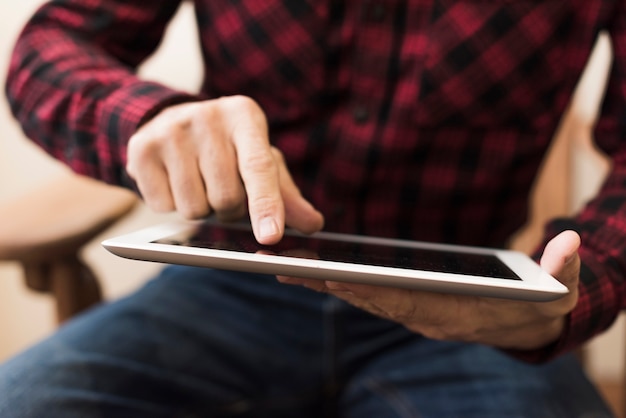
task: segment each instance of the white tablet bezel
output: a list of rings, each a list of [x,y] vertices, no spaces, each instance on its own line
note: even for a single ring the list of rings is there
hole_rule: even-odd
[[[300,258],[270,254],[248,253],[229,250],[200,248],[153,242],[176,235],[186,234],[198,228],[200,221],[174,221],[157,225],[124,235],[107,239],[101,243],[107,250],[119,256],[127,258],[148,261],[268,274],[370,284],[428,291],[514,299],[532,301],[547,301],[556,299],[568,293],[568,289],[545,271],[525,254],[509,250],[431,243],[320,232],[311,236],[320,238],[383,245],[458,251],[476,254],[494,255],[522,279],[514,280],[397,268]]]

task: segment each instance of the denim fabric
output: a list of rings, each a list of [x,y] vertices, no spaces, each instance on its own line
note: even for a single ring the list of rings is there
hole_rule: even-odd
[[[281,285],[273,277],[177,266],[168,268],[133,295],[93,309],[65,325],[53,336],[0,366],[0,418],[150,417],[296,417],[300,418],[351,417],[359,418],[414,417],[607,417],[611,415],[573,358],[567,356],[543,366],[526,365],[490,348],[477,345],[433,341],[410,333],[402,327],[355,309],[335,298],[299,287]]]

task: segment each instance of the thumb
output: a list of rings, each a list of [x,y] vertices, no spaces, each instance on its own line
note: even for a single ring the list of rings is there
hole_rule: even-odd
[[[541,267],[565,285],[571,291],[575,290],[578,284],[580,268],[580,258],[578,254],[578,250],[581,242],[580,236],[574,231],[568,230],[561,233],[548,242],[545,249],[540,262]]]

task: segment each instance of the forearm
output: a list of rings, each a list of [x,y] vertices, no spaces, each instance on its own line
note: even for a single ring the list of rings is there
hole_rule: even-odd
[[[138,125],[153,113],[170,103],[192,100],[187,94],[169,89],[161,85],[140,80],[135,73],[136,67],[157,45],[167,19],[176,8],[164,10],[164,1],[160,12],[131,13],[132,3],[125,6],[130,16],[141,16],[140,21],[130,22],[122,16],[113,15],[112,9],[122,5],[108,0],[88,7],[78,2],[67,1],[44,5],[26,26],[15,45],[7,80],[6,91],[13,113],[20,122],[27,136],[35,141],[53,156],[65,162],[75,171],[116,184],[123,184],[127,140],[136,130]],[[143,28],[149,32],[138,44],[137,35]],[[119,28],[133,23],[135,27]],[[125,30],[124,36],[117,33]],[[111,14],[109,21],[104,17]]]

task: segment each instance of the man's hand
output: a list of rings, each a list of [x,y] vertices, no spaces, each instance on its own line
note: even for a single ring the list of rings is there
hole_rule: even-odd
[[[375,315],[395,321],[416,332],[435,339],[475,342],[510,349],[536,349],[554,342],[562,332],[566,316],[577,304],[580,261],[577,251],[580,245],[580,237],[574,231],[565,231],[549,242],[541,259],[541,266],[569,288],[570,293],[557,301],[536,303],[513,301],[501,299],[443,294],[366,285],[284,277],[277,278],[283,283],[298,284],[315,290],[332,294]]]
[[[323,227],[323,217],[300,193],[289,173],[281,153],[270,145],[266,116],[254,100],[242,96],[234,96],[201,102],[181,104],[167,108],[141,127],[129,141],[127,171],[136,182],[145,202],[152,210],[163,212],[175,210],[190,219],[204,217],[213,211],[221,220],[233,220],[243,217],[248,210],[256,239],[263,244],[273,244],[281,239],[286,224],[305,233],[315,232]]]

